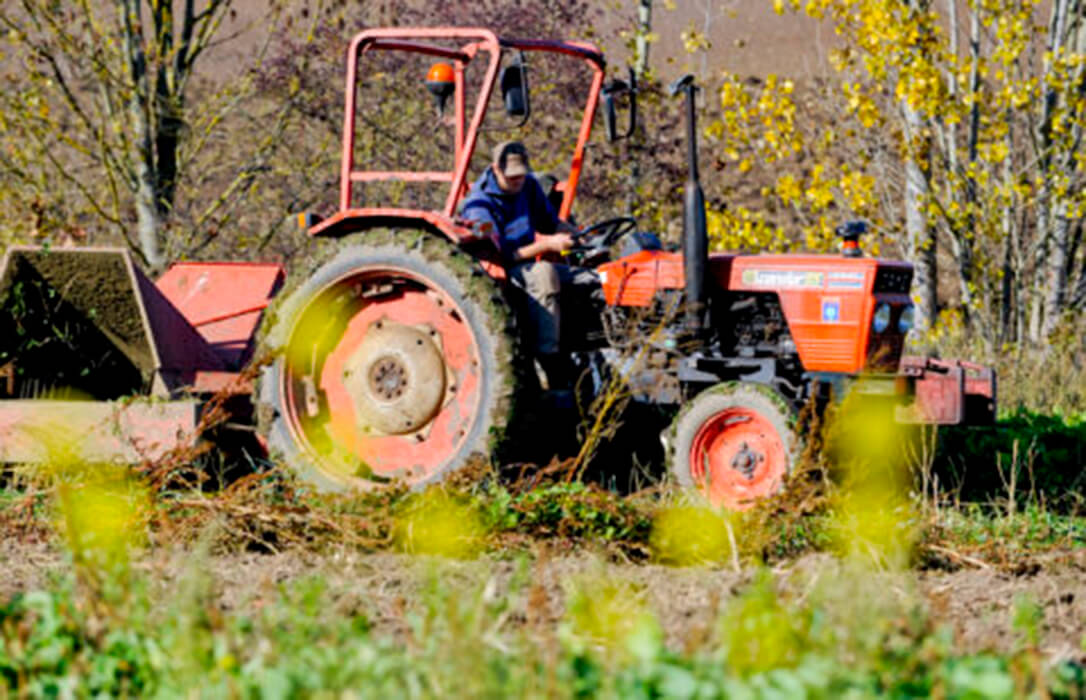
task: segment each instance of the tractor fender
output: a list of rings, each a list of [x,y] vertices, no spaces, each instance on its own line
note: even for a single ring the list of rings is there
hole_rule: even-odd
[[[309,236],[339,238],[355,232],[378,228],[403,229],[421,229],[444,237],[458,244],[472,238],[472,232],[469,226],[439,212],[406,209],[384,208],[357,208],[341,210],[328,218],[319,221],[308,228],[307,232]]]
[[[496,237],[481,237],[474,232],[469,222],[439,212],[407,209],[381,208],[358,208],[342,210],[327,219],[320,220],[305,229],[310,237],[340,239],[355,233],[376,229],[424,231],[445,238],[454,244],[464,248],[475,258],[490,277],[500,282],[504,281],[506,276],[499,251]]]

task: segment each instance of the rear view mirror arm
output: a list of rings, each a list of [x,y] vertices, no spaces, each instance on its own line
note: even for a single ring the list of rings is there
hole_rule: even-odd
[[[637,90],[636,74],[633,68],[628,68],[629,74],[629,82],[616,79],[609,81],[602,91],[605,108],[605,123],[608,142],[614,142],[629,138],[635,131],[637,124]],[[615,97],[623,93],[629,94],[630,104],[628,126],[622,134],[617,133],[617,120],[615,104]]]

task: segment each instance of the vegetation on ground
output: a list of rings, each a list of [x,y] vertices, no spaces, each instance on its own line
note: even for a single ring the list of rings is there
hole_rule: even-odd
[[[1008,698],[1036,695],[1074,699],[1086,692],[1086,670],[1069,662],[1046,665],[1038,654],[1037,605],[1022,599],[1015,610],[1016,649],[1011,655],[959,652],[948,630],[934,628],[915,599],[898,600],[886,594],[884,577],[865,569],[835,571],[803,599],[780,596],[769,571],[761,573],[713,619],[703,620],[681,649],[668,646],[652,613],[640,602],[636,586],[592,577],[570,583],[567,608],[553,624],[536,606],[531,562],[522,559],[509,592],[494,597],[487,583],[457,583],[449,565],[436,560],[420,566],[421,594],[400,612],[400,635],[383,637],[372,630],[364,602],[346,603],[331,596],[319,577],[300,581],[252,599],[236,610],[223,611],[210,602],[209,583],[196,560],[182,579],[153,594],[151,582],[131,572],[94,592],[67,578],[48,591],[22,593],[0,607],[0,682],[19,695],[188,695],[288,697],[300,694],[345,692],[364,697],[496,697],[821,697],[920,696]],[[865,598],[867,615],[855,615],[855,596]]]
[[[5,494],[4,531],[9,537],[47,537],[66,552],[68,566],[46,589],[21,592],[0,607],[0,679],[17,694],[267,694],[281,697],[320,690],[416,696],[457,695],[733,697],[913,695],[957,697],[1084,696],[1086,668],[1072,659],[1047,660],[1040,650],[1043,617],[1029,598],[1015,603],[1015,651],[961,651],[951,631],[935,623],[922,596],[906,593],[909,569],[995,569],[1018,574],[1057,563],[1086,547],[1086,520],[1076,508],[1057,507],[1025,487],[1020,496],[996,489],[982,502],[956,503],[951,492],[920,492],[924,464],[882,459],[875,471],[860,463],[900,444],[901,434],[888,434],[884,445],[851,452],[830,448],[794,475],[782,495],[741,513],[721,513],[663,484],[627,496],[568,479],[558,465],[518,481],[502,480],[484,464],[446,485],[419,492],[402,489],[335,497],[314,494],[272,466],[221,489],[183,482],[191,474],[170,461],[141,476],[57,459],[49,469],[20,471]],[[396,632],[374,626],[364,602],[330,593],[322,574],[267,590],[226,611],[217,605],[202,561],[222,551],[274,552],[303,549],[325,557],[345,550],[365,553],[387,551],[416,555],[418,591],[404,600]],[[691,621],[683,644],[668,639],[637,583],[584,573],[566,581],[563,610],[541,610],[537,562],[572,551],[588,551],[605,560],[755,572],[711,619]],[[185,575],[168,583],[138,564],[145,552],[178,546],[191,552]],[[800,594],[781,589],[771,568],[811,551],[832,554],[809,572]],[[459,560],[512,561],[514,576],[497,596],[491,580],[465,580],[456,573]],[[1056,435],[1075,434],[1077,422],[1067,420]],[[1007,437],[1011,439],[1020,416],[1010,416]],[[905,489],[885,490],[900,477]]]

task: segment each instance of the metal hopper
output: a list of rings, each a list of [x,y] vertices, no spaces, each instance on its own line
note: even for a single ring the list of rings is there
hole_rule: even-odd
[[[13,247],[5,253],[0,270],[0,463],[43,461],[57,444],[76,445],[81,459],[132,462],[158,457],[166,451],[195,439],[201,407],[211,392],[236,384],[243,363],[248,360],[260,313],[282,281],[282,267],[268,264],[184,263],[170,268],[156,287],[134,263],[126,249],[50,249],[39,247]],[[199,313],[202,300],[217,303],[216,318],[194,319],[207,328],[202,333],[183,310]],[[223,338],[223,326],[233,329]]]

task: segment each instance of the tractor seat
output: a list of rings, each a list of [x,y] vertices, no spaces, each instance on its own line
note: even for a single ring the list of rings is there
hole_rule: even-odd
[[[564,180],[559,180],[555,175],[548,173],[544,173],[536,176],[536,179],[548,200],[556,212],[560,210],[568,181]],[[571,213],[568,220],[571,224],[576,225],[576,221]]]

